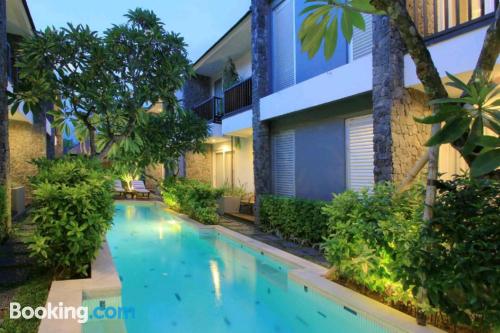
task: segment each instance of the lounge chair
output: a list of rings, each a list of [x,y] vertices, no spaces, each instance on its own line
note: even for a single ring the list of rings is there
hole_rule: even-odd
[[[120,196],[125,195],[126,195],[127,191],[123,188],[122,182],[119,180],[115,180],[114,185],[114,192],[120,195]]]
[[[131,182],[133,192],[135,193],[133,194],[139,194],[143,196],[147,196],[149,198],[151,192],[147,189],[146,188],[144,182],[139,180],[136,180]]]

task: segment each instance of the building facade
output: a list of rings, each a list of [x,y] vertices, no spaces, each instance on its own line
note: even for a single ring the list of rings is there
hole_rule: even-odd
[[[415,67],[397,33],[383,16],[364,15],[366,31],[355,30],[351,44],[339,35],[336,51],[331,59],[325,59],[321,48],[313,59],[302,51],[298,31],[305,17],[299,13],[308,5],[304,0],[253,0],[251,11],[194,65],[199,77],[185,86],[184,93],[185,106],[211,120],[212,134],[206,156],[186,156],[186,176],[200,179],[219,186],[230,178],[234,180],[250,178],[250,173],[255,175],[255,185],[267,174],[269,180],[260,184],[259,192],[313,199],[328,200],[335,194],[350,189],[358,190],[384,180],[401,181],[425,151],[424,144],[430,136],[430,127],[416,123],[413,117],[421,117],[430,113],[421,82],[417,79]],[[476,64],[488,26],[499,3],[495,0],[468,1],[456,0],[438,1],[426,0],[408,0],[407,6],[427,44],[443,80],[448,72],[464,79],[469,77]],[[233,59],[239,72],[249,73],[248,68],[252,69],[252,89],[247,108],[240,108],[234,113],[231,91],[219,91],[222,64],[229,58]],[[467,166],[450,146],[441,146],[440,171],[445,178],[459,172]],[[250,170],[252,151],[270,162]],[[247,149],[240,152],[242,159],[238,160],[235,140],[249,144]],[[241,46],[243,40],[252,42]],[[243,59],[252,59],[251,65]],[[240,89],[236,95],[244,96]]]
[[[30,111],[27,115],[23,111],[22,104],[14,115],[9,114],[9,137],[10,159],[10,177],[13,188],[25,187],[25,199],[29,202],[31,199],[31,194],[29,182],[29,177],[35,175],[37,171],[35,166],[30,162],[34,159],[48,156],[53,157],[58,154],[62,154],[62,141],[60,136],[56,139],[57,135],[51,127],[50,123],[45,115],[41,114],[34,115]],[[16,62],[15,55],[20,43],[23,38],[31,36],[35,33],[35,27],[25,0],[7,0],[7,34],[9,54],[8,57],[8,91],[14,92],[18,75],[18,71],[15,65]]]

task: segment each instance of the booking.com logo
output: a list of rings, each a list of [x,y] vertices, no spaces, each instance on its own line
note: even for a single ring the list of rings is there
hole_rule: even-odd
[[[56,306],[54,306],[49,302],[46,307],[39,307],[35,308],[31,307],[22,307],[20,303],[12,302],[14,303],[10,303],[10,319],[30,319],[35,318],[39,319],[60,320],[72,319],[77,321],[78,323],[83,324],[89,321],[89,319],[97,320],[112,319],[133,319],[135,316],[135,309],[132,307],[127,307],[105,306],[105,302],[101,302],[99,306],[93,309],[91,313],[89,313],[89,308],[85,306],[76,307],[70,306],[66,306],[61,302]]]

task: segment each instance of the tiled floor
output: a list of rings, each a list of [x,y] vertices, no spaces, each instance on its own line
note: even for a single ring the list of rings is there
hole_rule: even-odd
[[[227,217],[228,216],[222,216],[219,224],[229,229],[237,232],[285,251],[308,260],[325,267],[329,267],[328,263],[320,251],[316,249],[308,247],[304,247],[292,242],[284,240],[274,235],[260,231],[255,225]]]

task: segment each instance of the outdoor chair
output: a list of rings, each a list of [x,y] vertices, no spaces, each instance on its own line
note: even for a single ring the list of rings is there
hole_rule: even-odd
[[[126,195],[127,191],[123,188],[122,182],[119,180],[115,180],[114,185],[114,192],[120,195],[121,196]]]
[[[139,180],[135,180],[131,182],[133,192],[137,195],[147,196],[149,198],[151,192],[147,189],[146,188],[144,182]]]

